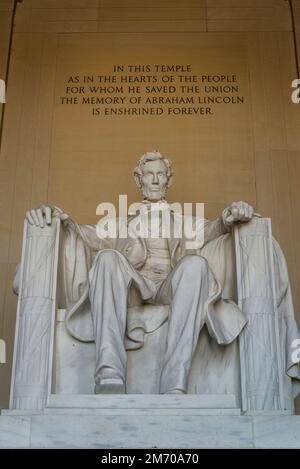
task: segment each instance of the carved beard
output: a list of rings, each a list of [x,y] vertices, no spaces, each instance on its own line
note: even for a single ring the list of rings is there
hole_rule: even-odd
[[[141,191],[144,199],[158,201],[165,198],[166,193],[167,189],[167,185],[166,185],[158,191],[150,191],[152,190],[145,186],[143,186],[141,187]]]

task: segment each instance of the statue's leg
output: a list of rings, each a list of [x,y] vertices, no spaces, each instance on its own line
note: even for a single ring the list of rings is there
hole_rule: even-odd
[[[140,275],[122,254],[113,250],[104,250],[98,254],[95,260],[89,276],[90,286],[89,290],[96,346],[95,393],[124,393],[125,389],[127,356],[124,344],[126,325],[128,290],[133,279],[138,284],[143,296],[151,297],[151,293]]]
[[[162,285],[157,295],[157,301],[164,303],[169,295],[171,302],[171,307],[167,340],[166,352],[161,375],[160,384],[160,393],[186,393],[187,385],[193,355],[196,347],[200,332],[205,320],[205,315],[204,306],[207,299],[209,290],[208,281],[208,265],[206,260],[199,256],[185,256],[178,263]]]

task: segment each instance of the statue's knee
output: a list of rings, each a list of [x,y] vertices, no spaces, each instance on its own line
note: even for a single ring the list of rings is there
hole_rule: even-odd
[[[206,259],[202,257],[194,255],[189,255],[191,256],[185,256],[182,260],[182,265],[184,269],[188,272],[191,272],[197,274],[206,274],[208,269],[208,264]]]
[[[92,267],[89,273],[89,279],[91,284],[100,281],[102,282],[104,277],[110,278],[115,276],[116,272],[120,270],[120,265],[119,258],[117,253],[111,250],[106,250],[99,253],[94,260]]]
[[[106,250],[101,252],[100,252],[97,257],[95,263],[96,261],[97,266],[100,266],[111,267],[115,268],[119,261],[118,253],[112,250]]]

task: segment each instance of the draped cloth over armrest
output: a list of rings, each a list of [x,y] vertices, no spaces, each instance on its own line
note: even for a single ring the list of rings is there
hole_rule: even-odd
[[[292,378],[293,390],[294,398],[300,393],[300,364],[292,362],[292,355],[294,350],[293,345],[294,341],[300,338],[300,332],[295,317],[291,289],[286,261],[283,253],[277,241],[273,238],[272,244],[274,261],[275,287],[279,321],[279,332],[280,336],[283,366],[287,377]],[[235,258],[234,247],[231,235],[227,234],[209,243],[202,249],[201,254],[208,259],[210,267],[214,274],[215,278],[219,281],[222,286],[222,307],[237,308],[235,301],[236,297],[235,287],[236,279]],[[221,304],[216,304],[215,308],[221,307]]]
[[[70,334],[79,340],[87,342],[94,340],[88,293],[88,273],[92,265],[93,259],[98,251],[102,249],[114,249],[113,240],[101,240],[100,245],[93,226],[86,225],[82,233],[66,227],[63,247],[62,280],[67,309],[66,326]],[[211,336],[220,344],[228,344],[236,338],[247,322],[236,304],[236,274],[234,249],[231,234],[227,233],[207,243],[201,250],[201,255],[207,259],[215,281],[210,296],[210,300],[207,305],[206,325]],[[275,273],[277,300],[280,322],[280,337],[286,375],[294,380],[294,396],[300,391],[300,384],[295,380],[300,380],[300,369],[298,364],[292,362],[293,341],[300,338],[299,330],[295,319],[291,291],[285,258],[277,242],[273,240],[274,269]],[[146,312],[139,323],[137,309],[129,308],[128,317],[127,345],[130,350],[143,346],[143,334],[151,332],[162,325],[167,319],[166,310],[162,311],[155,320],[148,318]],[[133,340],[129,340],[132,333]]]
[[[295,318],[292,295],[287,266],[285,258],[279,245],[275,239],[273,239],[274,264],[275,270],[275,283],[277,295],[277,304],[280,322],[279,323],[280,328],[279,328],[282,351],[283,361],[288,376],[293,379],[293,394],[295,398],[300,392],[300,363],[293,362],[292,357],[294,350],[293,343],[300,338],[300,331]]]

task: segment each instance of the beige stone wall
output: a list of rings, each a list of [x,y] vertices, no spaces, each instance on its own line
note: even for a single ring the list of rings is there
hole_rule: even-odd
[[[175,167],[174,185],[168,199],[184,202],[205,201],[207,216],[215,218],[230,201],[244,199],[255,205],[257,211],[273,219],[273,230],[287,257],[294,295],[296,311],[300,312],[300,224],[297,220],[300,202],[299,178],[300,174],[300,108],[291,102],[291,82],[296,76],[292,26],[288,2],[281,0],[124,0],[24,0],[17,10],[13,40],[8,96],[0,161],[0,235],[1,239],[0,302],[0,337],[7,341],[9,364],[1,368],[0,408],[7,406],[15,319],[16,300],[11,292],[13,274],[20,255],[23,217],[26,210],[48,201],[60,206],[81,223],[96,221],[95,208],[100,201],[116,202],[118,193],[127,193],[130,201],[137,200],[138,195],[132,181],[131,170],[139,155],[149,149],[157,148],[173,159]],[[221,106],[213,117],[159,117],[102,118],[91,116],[88,107],[62,106],[59,101],[69,74],[108,72],[115,63],[191,63],[196,73],[237,73],[246,102],[241,106]]]
[[[13,4],[14,4],[13,0],[0,0],[0,78],[6,80],[11,29],[12,25]],[[7,274],[8,264],[8,259],[3,255],[4,251],[1,250],[0,257],[0,300],[1,304],[0,309],[0,338],[4,338],[4,320],[5,284],[6,284],[5,279]],[[0,364],[0,392],[0,408],[7,403],[8,389],[8,380],[10,372],[11,361],[9,365]],[[6,195],[2,190],[2,185],[6,182],[7,173],[2,163],[2,156],[0,152],[0,205],[1,215],[5,210],[5,206],[7,202]],[[8,225],[1,223],[1,240],[2,242],[7,234]],[[2,122],[4,111],[4,104],[0,104],[0,133],[2,128]],[[11,333],[6,336],[6,341],[12,342],[13,333],[11,329]],[[2,140],[2,135],[0,135],[0,143]]]
[[[298,59],[300,62],[300,49],[299,51],[300,43],[300,0],[292,0],[293,11],[294,13],[295,27],[296,37],[298,52]]]
[[[6,80],[6,77],[8,65],[8,56],[9,52],[10,36],[12,25],[12,17],[14,4],[14,0],[0,0],[0,79]],[[1,127],[3,111],[4,106],[0,102],[0,127]]]

